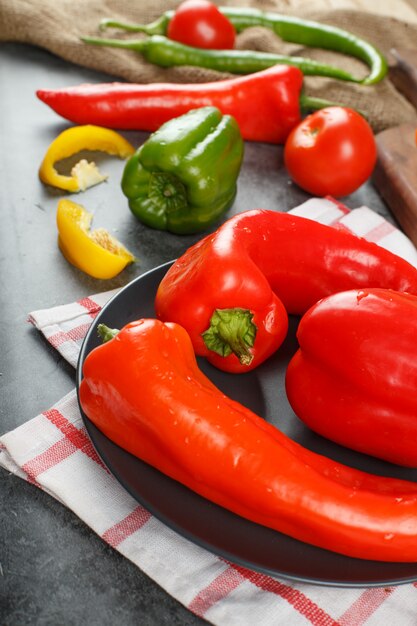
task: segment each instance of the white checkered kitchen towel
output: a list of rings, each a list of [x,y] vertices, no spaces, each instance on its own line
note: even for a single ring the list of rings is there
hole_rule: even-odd
[[[400,624],[404,626],[417,626],[417,583],[385,588],[335,588],[279,580],[230,563],[193,544],[165,526],[137,503],[110,474],[95,453],[82,422],[74,390],[48,410],[0,438],[0,465],[47,492],[73,511],[105,541],[133,562],[165,590],[197,615],[216,625],[227,626],[251,626],[254,622],[262,626],[297,625],[334,626],[379,626],[383,624]],[[350,211],[332,200],[312,199],[291,212],[357,233],[395,252],[417,266],[417,251],[407,238],[379,215],[365,207]],[[30,320],[71,364],[75,366],[81,344],[91,322],[114,292],[105,292],[70,304],[34,312],[30,316]]]

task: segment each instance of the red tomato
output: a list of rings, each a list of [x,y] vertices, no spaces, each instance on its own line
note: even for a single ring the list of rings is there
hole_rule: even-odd
[[[360,114],[349,108],[335,106],[322,109],[305,118],[291,132],[285,144],[284,153],[285,165],[292,179],[303,189],[317,196],[331,195],[337,197],[348,195],[361,186],[370,176],[376,163],[377,153],[376,143],[371,127]]]
[[[208,0],[186,0],[179,5],[169,24],[167,32],[168,37],[189,46],[201,48],[216,49],[230,49],[234,47],[235,39],[235,29],[231,23],[219,10],[213,3]]]

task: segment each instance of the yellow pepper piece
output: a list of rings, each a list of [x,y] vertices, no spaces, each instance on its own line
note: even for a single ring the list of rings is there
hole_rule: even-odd
[[[135,261],[135,257],[107,231],[103,229],[90,230],[93,215],[87,211],[81,206],[69,200],[61,199],[58,204],[56,217],[59,236],[58,243],[62,253],[71,264],[95,278],[104,279],[112,278],[118,274],[130,263]]]
[[[54,167],[56,162],[74,155],[83,150],[100,151],[125,159],[133,154],[135,150],[127,140],[115,131],[94,125],[85,125],[72,127],[64,131],[50,144],[39,170],[39,176],[42,182],[61,189],[72,192],[82,191],[107,179],[107,176],[103,176],[99,171],[94,162],[90,163],[84,159],[75,165],[71,172],[71,176],[60,175]]]

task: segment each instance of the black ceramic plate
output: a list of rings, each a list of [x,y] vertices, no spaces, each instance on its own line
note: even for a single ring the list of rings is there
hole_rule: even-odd
[[[195,543],[233,562],[272,576],[307,582],[340,586],[374,586],[404,583],[417,580],[417,563],[408,564],[367,561],[345,557],[301,542],[246,520],[206,500],[118,447],[108,439],[83,415],[84,423],[98,453],[111,472],[136,500],[168,526]],[[308,448],[352,466],[378,474],[399,477],[417,481],[417,470],[408,470],[350,451],[313,434],[296,418],[286,399],[284,387],[285,368],[297,346],[295,335],[297,319],[290,319],[290,330],[286,342],[276,354],[254,371],[240,375],[226,374],[212,367],[203,359],[199,359],[200,367],[221,390],[277,426],[289,436]],[[100,323],[119,328],[129,322],[142,317],[155,317],[153,304],[157,286],[171,264],[165,264],[137,278],[120,291],[103,309],[94,321],[86,337],[81,351],[77,373],[77,388],[82,376],[82,365],[88,353],[99,343],[95,327]]]

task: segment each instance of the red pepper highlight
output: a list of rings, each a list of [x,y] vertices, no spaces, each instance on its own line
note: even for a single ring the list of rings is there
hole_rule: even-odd
[[[226,371],[241,372],[254,368],[275,351],[283,340],[282,326],[285,322],[278,301],[282,302],[288,313],[300,315],[322,298],[337,292],[355,288],[379,287],[417,294],[417,270],[403,259],[375,244],[347,232],[290,214],[264,210],[254,210],[235,215],[218,229],[187,250],[171,267],[161,282],[156,295],[155,306],[158,317],[164,321],[173,321],[183,326],[190,334],[196,353],[206,357],[215,366]],[[252,341],[246,334],[248,350],[253,358],[249,363],[243,363],[235,353],[222,355],[221,344],[230,345],[229,336],[242,336],[241,329],[226,320],[221,326],[216,318],[210,323],[215,310],[240,308],[253,315],[253,322],[257,329]]]
[[[154,320],[141,320],[128,324],[111,340],[93,350],[85,360],[79,394],[80,403],[86,415],[103,433],[118,445],[204,497],[243,517],[308,543],[353,557],[383,561],[417,562],[417,486],[411,482],[372,475],[348,467],[305,449],[245,407],[227,397],[208,380],[198,368],[191,342],[185,330],[178,325]]]
[[[137,130],[153,132],[165,122],[198,107],[215,106],[224,114],[230,114],[237,120],[244,140],[274,143],[284,143],[290,131],[300,120],[300,94],[304,76],[298,68],[290,66],[276,66],[252,75],[201,84],[182,84],[166,83],[144,84],[117,83],[103,84],[87,84],[53,90],[37,90],[37,97],[65,119],[77,124],[93,124],[114,129]]]
[[[323,299],[309,310],[301,320],[297,335],[300,347],[288,366],[286,380],[287,396],[294,411],[304,423],[316,432],[344,446],[404,466],[417,467],[417,324],[417,296],[381,289],[365,289],[343,292]]]

